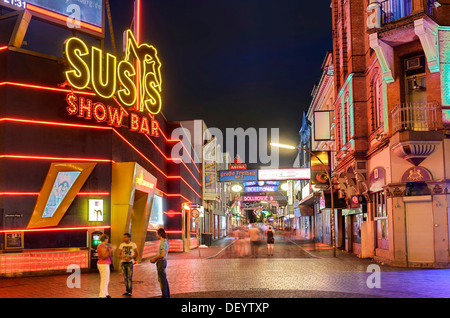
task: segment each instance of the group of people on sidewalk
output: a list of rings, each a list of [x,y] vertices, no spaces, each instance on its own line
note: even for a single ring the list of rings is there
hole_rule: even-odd
[[[275,232],[272,226],[268,226],[266,230],[255,224],[251,224],[250,226],[246,226],[236,227],[233,231],[234,237],[236,241],[238,248],[238,253],[239,257],[241,257],[249,255],[249,249],[251,252],[252,257],[258,257],[258,247],[264,236],[266,238],[267,246],[267,256],[273,256],[274,245],[275,237]]]
[[[123,241],[118,247],[121,271],[122,271],[124,279],[126,292],[122,296],[132,297],[132,286],[133,268],[139,256],[137,246],[134,242],[131,241],[131,236],[128,232],[123,235]],[[109,235],[103,234],[100,238],[101,243],[97,246],[98,257],[97,266],[100,276],[100,289],[99,298],[111,298],[108,289],[110,278],[110,273],[113,268],[113,249],[109,242]],[[158,252],[158,255],[150,259],[150,263],[155,263],[157,268],[158,278],[160,285],[163,298],[170,298],[170,290],[165,270],[167,266],[167,257],[169,250],[169,243],[166,232],[161,227],[157,232],[157,236],[160,241]]]

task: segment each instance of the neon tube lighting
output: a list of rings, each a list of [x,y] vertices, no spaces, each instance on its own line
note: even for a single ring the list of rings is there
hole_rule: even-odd
[[[0,196],[36,196],[40,194],[40,192],[0,192]],[[106,196],[111,194],[108,192],[80,192],[76,195],[85,196],[91,196],[89,195],[96,196]]]
[[[42,232],[63,231],[72,231],[79,230],[100,229],[108,229],[112,227],[110,226],[85,226],[83,227],[77,227],[57,228],[50,228],[30,229],[20,229],[4,230],[0,230],[0,233],[4,233],[9,232],[7,233],[24,232]]]
[[[100,162],[115,163],[115,161],[107,159],[100,159],[82,158],[78,158],[58,157],[38,156],[18,155],[0,155],[0,159],[4,158],[9,159],[7,158],[20,159],[41,160],[51,160],[72,161],[81,161],[96,162]]]
[[[106,130],[110,130],[113,128],[111,127],[98,126],[90,125],[76,124],[66,123],[52,122],[46,121],[32,120],[13,118],[0,118],[0,122],[5,121],[22,123],[37,124],[45,125],[58,126],[69,127],[84,128],[95,129]]]
[[[88,125],[72,124],[55,122],[41,121],[24,119],[12,118],[2,118],[1,117],[0,122],[4,121],[8,121],[22,123],[38,124],[47,125],[59,126],[72,127],[82,128],[97,129],[105,129],[109,130],[113,129],[112,127],[108,127],[96,126]],[[181,197],[188,202],[192,202],[180,194],[167,194],[160,190],[159,191],[168,197],[172,197],[179,196]],[[29,159],[31,158],[27,157],[21,156],[20,158],[24,159],[28,158]],[[47,157],[46,157],[46,159],[51,159]],[[124,139],[124,141],[129,142]],[[41,159],[43,158],[38,158]]]
[[[22,87],[29,88],[39,89],[52,91],[68,93],[76,93],[81,95],[96,96],[96,94],[92,92],[80,91],[74,91],[76,90],[58,88],[45,86],[30,84],[11,82],[0,82],[0,86],[7,85]]]
[[[68,17],[51,11],[47,10],[41,8],[28,3],[27,4],[27,10],[42,14],[49,17],[65,22],[67,22]],[[104,30],[100,27],[95,26],[85,22],[80,22],[80,26],[86,29],[97,32],[98,33],[102,33],[103,31]]]
[[[151,161],[143,154],[115,129],[112,130],[125,142],[134,150],[144,159],[148,162],[159,172],[165,177],[168,179],[181,179],[196,195],[200,198],[202,197],[180,176],[169,176],[166,174]]]
[[[110,130],[113,128],[111,127],[98,126],[90,125],[77,124],[63,123],[53,122],[33,120],[22,119],[12,118],[0,118],[0,122],[5,121],[24,123],[37,124],[56,126],[69,127],[84,128],[95,129],[106,130]],[[146,135],[145,136],[154,146],[161,154],[166,160],[171,161],[179,160],[193,177],[197,183],[197,184],[201,186],[201,184],[195,176],[187,166],[182,160],[181,158],[168,158],[154,142]],[[198,172],[200,173],[196,165],[194,165]]]
[[[1,48],[0,46],[0,51],[5,50],[9,49],[8,48],[8,46],[2,46]]]
[[[169,234],[178,233],[182,233],[182,231],[180,230],[166,230],[165,232]],[[157,230],[155,229],[147,229],[148,232],[157,232]]]

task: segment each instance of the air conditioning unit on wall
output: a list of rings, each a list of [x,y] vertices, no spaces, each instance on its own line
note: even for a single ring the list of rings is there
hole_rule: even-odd
[[[406,69],[407,71],[412,70],[419,69],[425,66],[423,65],[422,61],[422,58],[420,57],[416,57],[414,58],[413,58],[406,60]]]

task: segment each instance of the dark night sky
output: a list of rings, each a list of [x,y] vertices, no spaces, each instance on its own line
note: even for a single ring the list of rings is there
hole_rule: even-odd
[[[144,22],[143,41],[157,46],[163,66],[164,114],[168,120],[174,121],[196,119],[203,119],[208,127],[227,128],[280,128],[280,141],[298,145],[298,132],[301,126],[302,112],[308,109],[314,84],[320,80],[321,66],[327,50],[332,49],[331,16],[330,1],[278,0],[143,0]],[[131,24],[131,6],[112,0],[111,4],[115,33],[119,47],[122,43],[121,31]],[[291,166],[296,153],[281,151],[281,165]]]
[[[227,128],[280,128],[280,142],[298,144],[299,139],[298,132],[301,126],[302,112],[307,110],[311,101],[311,92],[315,83],[319,81],[321,74],[321,66],[327,50],[332,49],[331,15],[330,2],[322,0],[312,1],[288,0],[143,0],[143,30],[142,41],[154,45],[163,64],[163,113],[169,121],[203,119],[208,127],[217,127],[223,131]],[[122,49],[122,32],[131,26],[133,15],[133,1],[110,0],[112,13],[114,32],[118,49]],[[44,26],[39,25],[39,43],[56,43],[55,47],[60,51],[66,35],[58,35],[54,32],[46,32]],[[280,151],[281,166],[291,167],[295,157],[295,152]],[[110,51],[112,41],[106,24],[105,48]]]

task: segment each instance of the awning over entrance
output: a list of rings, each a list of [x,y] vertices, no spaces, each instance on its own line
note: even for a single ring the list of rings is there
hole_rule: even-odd
[[[314,214],[314,208],[311,206],[304,205],[300,205],[299,207],[300,215],[303,216],[313,216]]]
[[[298,211],[301,216],[310,216],[314,215],[314,204],[316,203],[316,199],[317,195],[314,193],[312,193],[300,201],[298,207]]]
[[[141,258],[143,254],[145,242],[157,180],[158,179],[138,164],[134,162],[119,162],[113,164],[112,169],[111,200],[111,230],[110,241],[112,245],[118,247],[123,240],[123,233],[130,233],[133,240],[136,244]],[[118,269],[120,260],[117,253],[114,253],[114,266]]]
[[[321,209],[326,208],[331,208],[331,191],[329,190],[324,190],[320,198],[321,203],[320,206]],[[334,209],[339,209],[348,208],[346,200],[338,197],[338,191],[333,191],[333,201]]]

